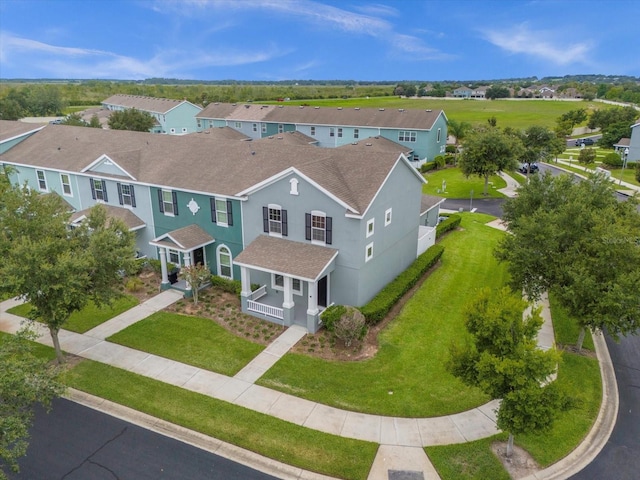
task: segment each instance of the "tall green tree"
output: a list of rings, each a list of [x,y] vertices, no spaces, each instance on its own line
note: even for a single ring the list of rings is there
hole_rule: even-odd
[[[458,150],[461,142],[464,140],[467,134],[471,129],[471,125],[467,122],[451,119],[448,123],[448,134],[454,137],[455,141],[455,146],[456,150],[454,163],[457,163]]]
[[[97,114],[93,114],[90,119],[88,126],[92,128],[102,128],[102,126],[98,117]]]
[[[502,239],[496,251],[497,259],[506,262],[514,291],[524,291],[529,298],[536,299],[545,291],[553,291],[561,303],[580,323],[581,329],[576,346],[581,349],[586,329],[607,331],[614,336],[635,333],[640,327],[640,215],[636,208],[638,201],[634,198],[621,202],[616,199],[613,184],[601,175],[597,175],[588,180],[575,182],[569,175],[554,176],[547,174],[534,177],[519,189],[519,195],[503,204],[503,220],[511,234]]]
[[[543,351],[537,348],[536,336],[543,323],[538,310],[527,316],[522,315],[528,304],[505,288],[493,293],[488,289],[483,289],[465,311],[465,326],[471,337],[465,345],[452,345],[449,367],[452,373],[468,385],[478,387],[493,399],[502,399],[497,415],[497,424],[500,429],[509,432],[507,455],[511,457],[514,435],[548,429],[563,406],[564,400],[555,383],[547,381],[556,370],[561,355],[554,350]]]
[[[41,195],[25,187],[14,186],[3,180],[0,185],[0,250],[3,261],[0,265],[0,275],[3,279],[0,292],[20,296],[31,305],[30,318],[46,325],[50,332],[59,363],[64,361],[57,334],[73,312],[80,310],[91,300],[97,305],[107,304],[119,295],[120,272],[131,270],[135,251],[135,237],[121,221],[107,218],[106,211],[100,204],[92,208],[85,223],[77,228],[69,229],[68,223],[70,215],[68,205],[56,194]]]
[[[490,176],[500,171],[516,169],[517,159],[521,157],[523,150],[522,143],[517,137],[506,134],[497,128],[489,128],[487,129],[478,129],[470,133],[463,142],[463,150],[460,160],[461,171],[467,176],[476,175],[484,179],[484,195],[488,194],[488,185]]]
[[[37,337],[33,332],[23,329],[15,335],[0,335],[0,401],[0,479],[6,478],[7,470],[18,472],[18,459],[26,454],[29,436],[29,429],[33,420],[33,408],[37,403],[49,409],[52,400],[63,393],[65,387],[57,381],[58,370],[50,365],[47,361],[34,355],[32,342]]]
[[[155,125],[156,121],[153,116],[146,112],[132,108],[124,110],[112,112],[109,117],[108,124],[111,129],[118,130],[130,130],[134,131],[147,132]]]
[[[555,133],[545,127],[534,125],[526,128],[521,137],[524,148],[521,160],[528,164],[536,163],[542,161],[546,161],[552,158],[554,154],[554,144],[557,137]]]
[[[72,113],[66,117],[62,120],[61,124],[65,125],[74,126],[80,126],[85,127],[89,125],[83,120],[81,115],[78,113]]]

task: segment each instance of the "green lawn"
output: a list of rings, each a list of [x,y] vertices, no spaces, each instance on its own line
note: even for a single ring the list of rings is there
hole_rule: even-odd
[[[506,196],[496,190],[506,187],[506,181],[497,175],[491,176],[487,196],[483,197],[484,185],[484,179],[477,176],[471,176],[467,178],[462,174],[459,168],[448,168],[427,172],[424,176],[428,183],[423,186],[423,194],[435,195],[446,198],[458,198],[469,199],[473,190],[473,198],[505,198]],[[442,192],[443,181],[446,181],[446,191]]]
[[[344,438],[301,427],[248,409],[192,392],[100,363],[85,360],[72,369],[66,376],[66,382],[69,386],[118,403],[170,422],[202,433],[296,467],[344,479],[361,480],[366,479],[379,445],[373,443]]]
[[[110,306],[105,306],[98,308],[92,301],[80,311],[73,313],[63,328],[78,333],[84,333],[106,321],[126,311],[135,306],[139,303],[136,297],[129,295],[125,295],[115,300]],[[27,318],[31,309],[30,304],[24,303],[8,310],[8,312]]]
[[[580,328],[576,319],[570,316],[567,312],[558,302],[555,296],[551,293],[549,296],[549,300],[554,326],[554,330],[556,342],[561,345],[575,345],[579,335]],[[586,332],[583,344],[583,348],[587,350],[594,351],[593,339],[589,331]]]
[[[573,110],[585,108],[590,112],[594,109],[606,109],[612,106],[600,102],[582,101],[510,100],[503,99],[497,100],[460,100],[429,98],[400,98],[396,96],[344,99],[315,99],[290,101],[285,105],[310,105],[314,106],[351,108],[355,107],[368,108],[376,108],[435,109],[443,109],[448,119],[467,122],[473,125],[487,125],[487,120],[492,117],[496,118],[498,126],[503,128],[508,126],[517,129],[524,129],[532,125],[540,125],[553,129],[556,125],[556,119],[565,113]],[[275,104],[280,102],[263,102]]]
[[[365,361],[351,362],[332,362],[290,353],[286,355],[259,380],[258,384],[336,407],[363,412],[406,417],[425,417],[449,414],[473,408],[488,400],[479,390],[466,387],[446,370],[445,363],[451,342],[464,332],[462,308],[480,287],[500,287],[506,282],[506,270],[503,264],[499,266],[493,256],[493,248],[504,233],[483,224],[494,218],[487,215],[464,213],[461,229],[446,235],[441,242],[446,248],[440,264],[407,303],[400,314],[379,336],[379,350],[375,357]]]
[[[116,343],[226,375],[233,376],[265,348],[264,347],[233,335],[212,320],[166,312],[158,312],[106,339]]]

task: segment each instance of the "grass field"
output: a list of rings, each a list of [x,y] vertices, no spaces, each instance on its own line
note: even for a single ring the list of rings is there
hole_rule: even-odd
[[[393,321],[378,337],[379,349],[375,357],[364,361],[352,362],[332,362],[290,353],[286,355],[257,382],[261,385],[332,406],[361,412],[404,417],[425,417],[443,415],[463,411],[481,404],[488,400],[479,390],[468,387],[448,372],[445,365],[451,342],[463,335],[463,308],[481,286],[498,288],[506,282],[506,267],[498,264],[493,256],[493,248],[505,233],[483,225],[494,217],[478,214],[463,214],[462,228],[445,236],[440,243],[446,248],[440,265],[434,270]]]
[[[469,100],[426,98],[401,98],[394,96],[380,97],[348,99],[300,100],[286,102],[286,105],[308,105],[330,107],[390,108],[423,109],[443,109],[448,119],[468,122],[473,125],[486,124],[489,118],[496,117],[498,127],[510,127],[518,129],[523,129],[533,125],[539,125],[551,128],[555,127],[557,118],[569,111],[584,108],[589,114],[595,109],[606,109],[612,107],[607,104],[592,101],[528,100],[505,99],[497,100]]]
[[[497,175],[490,176],[488,191],[487,196],[483,196],[484,186],[484,179],[477,176],[464,177],[459,168],[445,168],[447,169],[434,170],[427,172],[424,176],[428,183],[423,185],[422,190],[424,194],[434,195],[446,198],[453,198],[458,199],[462,198],[469,199],[473,194],[473,198],[505,198],[505,196],[497,190],[506,187],[506,181]],[[442,192],[443,180],[445,183],[446,190]]]

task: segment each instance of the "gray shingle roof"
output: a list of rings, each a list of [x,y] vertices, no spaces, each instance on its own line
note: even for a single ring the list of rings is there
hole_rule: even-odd
[[[393,128],[402,128],[420,130],[428,130],[432,128],[439,115],[443,113],[442,110],[420,109],[392,109],[324,107],[247,104],[236,105],[230,104],[214,103],[209,105],[198,114],[196,118],[211,119],[225,119],[229,121],[252,121],[261,122],[318,125]]]
[[[170,110],[183,103],[187,103],[186,100],[180,100],[142,96],[133,95],[115,94],[100,103],[121,106],[127,108],[135,108],[139,110],[164,114]]]
[[[421,200],[421,205],[420,214],[422,215],[437,205],[441,204],[446,199],[441,197],[429,195],[422,195]]]
[[[142,132],[107,130],[57,125],[47,126],[0,156],[0,161],[79,173],[105,154],[127,172],[138,182],[151,185],[232,197],[251,190],[254,186],[293,167],[333,195],[339,198],[357,213],[363,214],[401,154],[397,151],[340,148],[327,149],[304,145],[289,145],[276,142],[243,142],[234,140],[212,139],[203,134],[179,136],[158,135]],[[89,170],[84,175],[92,175]]]
[[[312,281],[317,280],[331,262],[338,255],[338,250],[327,247],[277,238],[264,235],[260,235],[239,254],[234,260],[234,264],[248,266],[262,270],[291,276]]]
[[[136,215],[130,210],[126,208],[117,207],[112,205],[103,204],[108,218],[114,218],[122,220],[129,230],[134,230],[146,226],[145,222]],[[70,223],[75,223],[87,216],[89,213],[90,208],[89,208],[73,213],[70,218]]]
[[[15,137],[21,135],[34,131],[46,125],[47,124],[33,123],[29,123],[16,121],[0,120],[0,143]]]
[[[196,248],[215,242],[214,238],[195,223],[190,225],[177,229],[162,235],[151,242],[152,245],[163,246],[187,252]]]

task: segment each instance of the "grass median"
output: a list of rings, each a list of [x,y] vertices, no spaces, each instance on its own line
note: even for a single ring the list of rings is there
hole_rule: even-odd
[[[460,169],[451,167],[426,173],[425,178],[428,183],[423,185],[423,194],[436,195],[445,198],[470,198],[473,191],[473,198],[507,198],[497,190],[507,186],[506,181],[498,175],[491,175],[487,196],[483,196],[484,186],[484,179],[474,175],[467,177],[464,176]],[[442,191],[443,180],[446,184],[446,191]]]

